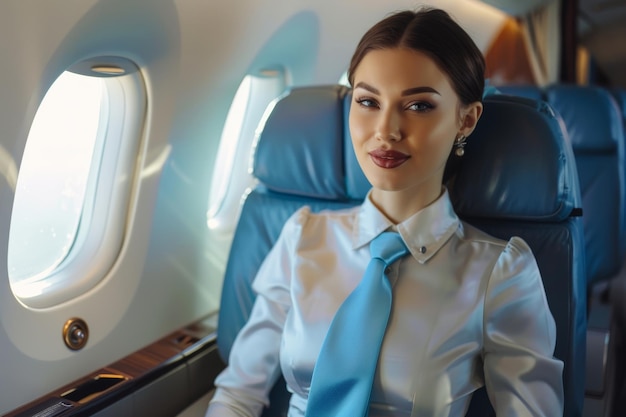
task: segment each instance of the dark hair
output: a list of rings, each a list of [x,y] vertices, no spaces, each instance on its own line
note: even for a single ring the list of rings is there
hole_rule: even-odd
[[[404,47],[422,52],[429,56],[448,76],[454,89],[461,101],[465,105],[482,100],[484,84],[485,61],[481,52],[467,33],[443,10],[431,8],[424,8],[417,11],[402,11],[391,15],[380,21],[367,31],[360,41],[352,57],[348,71],[348,78],[352,86],[355,71],[363,58],[369,51],[374,50]]]

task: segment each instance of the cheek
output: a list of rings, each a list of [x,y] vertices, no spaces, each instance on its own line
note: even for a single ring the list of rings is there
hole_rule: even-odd
[[[439,148],[451,147],[456,135],[457,131],[458,130],[454,119],[450,117],[441,117],[443,118],[433,119],[427,128],[430,145]]]
[[[363,143],[367,138],[367,132],[368,130],[366,120],[355,112],[351,111],[349,114],[349,128],[351,139],[356,151],[359,144]]]
[[[438,165],[443,161],[447,160],[453,145],[456,131],[453,124],[440,120],[435,122],[423,122],[412,125],[412,146],[416,156],[419,156],[421,163]]]
[[[450,134],[450,132],[445,132],[437,138],[431,146],[431,150],[433,158],[439,161],[446,161],[450,153],[453,146],[454,140],[454,133]]]

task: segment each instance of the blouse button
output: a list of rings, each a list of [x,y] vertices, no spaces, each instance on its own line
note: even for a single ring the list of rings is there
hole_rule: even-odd
[[[426,253],[427,249],[425,246],[421,246],[423,247],[420,247],[419,252],[422,254]]]

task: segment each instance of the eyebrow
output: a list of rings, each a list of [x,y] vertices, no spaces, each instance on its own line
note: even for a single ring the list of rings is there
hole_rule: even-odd
[[[426,92],[429,93],[434,93],[438,95],[442,95],[438,91],[431,87],[425,86],[421,86],[419,87],[415,87],[404,90],[401,94],[403,96],[407,96]],[[380,94],[379,90],[372,86],[368,84],[363,82],[358,82],[355,88],[362,88],[374,94]]]

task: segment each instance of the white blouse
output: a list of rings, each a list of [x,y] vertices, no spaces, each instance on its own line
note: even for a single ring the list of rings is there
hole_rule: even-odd
[[[308,207],[298,210],[286,223],[279,238],[262,265],[252,286],[258,294],[249,320],[237,337],[232,348],[228,366],[216,379],[217,390],[207,412],[206,417],[259,416],[268,401],[268,393],[282,371],[291,394],[289,417],[300,417],[304,415],[314,365],[330,323],[339,306],[359,282],[369,261],[369,242],[382,232],[393,227],[400,233],[411,254],[394,263],[389,275],[393,288],[393,307],[380,355],[370,403],[369,417],[461,417],[465,415],[473,392],[484,385],[498,417],[511,416],[561,416],[563,411],[562,363],[553,357],[556,332],[554,320],[549,310],[540,274],[531,250],[521,238],[513,237],[507,242],[496,239],[459,220],[453,210],[448,194],[445,190],[440,198],[396,227],[366,198],[361,206],[343,210],[312,213]]]

